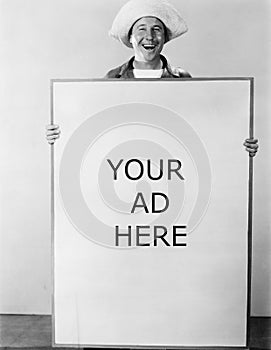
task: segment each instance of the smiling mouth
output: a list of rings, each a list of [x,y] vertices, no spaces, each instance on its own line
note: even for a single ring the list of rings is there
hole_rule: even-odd
[[[142,45],[145,50],[149,51],[153,51],[155,49],[156,45],[152,44],[144,44]]]

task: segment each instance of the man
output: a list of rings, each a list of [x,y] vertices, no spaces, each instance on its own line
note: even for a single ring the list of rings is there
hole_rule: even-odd
[[[167,60],[161,53],[165,44],[187,32],[188,28],[185,22],[176,9],[166,0],[131,0],[122,7],[114,20],[110,31],[110,35],[134,51],[134,56],[127,62],[118,67],[111,70],[106,74],[106,79],[117,79],[160,78],[162,79],[191,78],[190,74],[181,68],[175,68],[170,65]],[[60,131],[58,125],[48,125],[46,134],[48,142],[52,145],[60,135]],[[253,158],[256,154],[258,149],[258,139],[246,139],[244,143],[245,148]]]
[[[131,0],[121,8],[114,21],[110,31],[110,35],[128,47],[134,49],[134,57],[124,64],[108,72],[106,78],[132,79],[135,78],[187,78],[191,77],[189,73],[180,68],[174,68],[170,66],[165,57],[161,55],[164,45],[168,42],[184,34],[188,29],[186,23],[175,8],[165,0]]]

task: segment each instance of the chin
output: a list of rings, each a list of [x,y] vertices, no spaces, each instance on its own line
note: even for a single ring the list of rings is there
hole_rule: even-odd
[[[145,61],[148,62],[154,61],[156,59],[160,56],[160,53],[153,53],[149,54],[147,53],[146,55],[146,52],[143,56]]]

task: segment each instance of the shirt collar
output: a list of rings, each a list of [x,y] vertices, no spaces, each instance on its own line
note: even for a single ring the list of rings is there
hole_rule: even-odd
[[[129,61],[122,66],[120,73],[119,73],[122,78],[129,78],[133,79],[134,78],[133,69],[134,69],[133,64],[135,57],[132,57]],[[178,77],[172,70],[166,58],[162,55],[160,55],[160,56],[162,63],[162,67],[163,71],[162,78],[175,76]]]

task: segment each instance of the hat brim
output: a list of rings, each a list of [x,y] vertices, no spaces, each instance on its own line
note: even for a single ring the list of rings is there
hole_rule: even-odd
[[[122,7],[115,18],[112,25],[109,35],[114,38],[118,40],[128,47],[132,48],[129,38],[129,33],[134,23],[143,17],[156,17],[164,24],[167,31],[167,41],[169,41],[180,36],[186,32],[187,32],[188,28],[184,20],[180,15],[178,11],[169,3],[165,0],[131,0]]]

